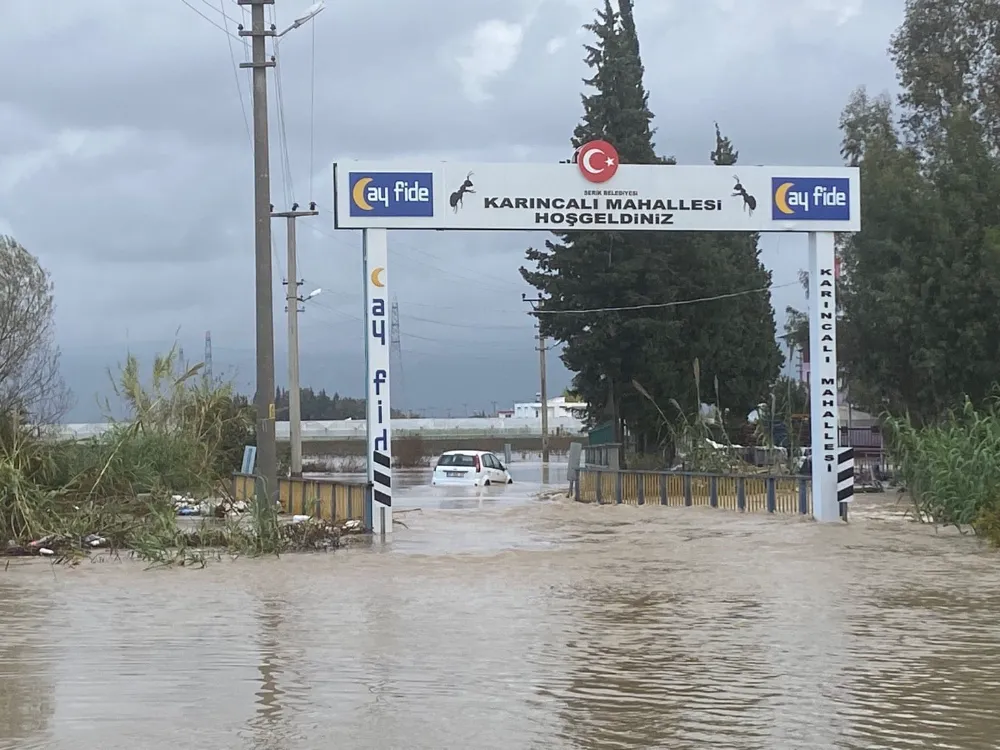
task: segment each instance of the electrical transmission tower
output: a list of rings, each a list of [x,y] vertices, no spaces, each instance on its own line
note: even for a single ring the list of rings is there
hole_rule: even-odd
[[[400,394],[392,400],[395,400],[395,408],[402,410],[404,406],[404,391],[403,368],[398,300],[394,297],[391,308],[390,327],[390,365],[394,374],[392,395]]]
[[[205,377],[209,382],[213,382],[213,371],[212,348],[211,332],[206,330],[205,337],[204,368]]]

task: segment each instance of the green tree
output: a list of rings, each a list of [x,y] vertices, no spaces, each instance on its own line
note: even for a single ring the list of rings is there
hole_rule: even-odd
[[[842,123],[845,159],[860,167],[865,192],[862,205],[862,231],[844,242],[842,357],[856,401],[869,410],[909,411],[916,421],[934,420],[966,393],[975,401],[987,396],[997,378],[995,362],[1000,361],[1000,210],[995,198],[1000,190],[1000,167],[991,145],[988,127],[961,105],[931,129],[916,126],[905,109],[902,133],[892,126],[896,115],[887,97],[872,99],[860,89],[846,107]],[[901,102],[910,102],[910,91],[903,91]]]
[[[692,335],[701,335],[703,342],[697,353],[704,374],[719,383],[717,408],[728,409],[742,420],[769,391],[785,360],[776,339],[776,322],[769,292],[738,294],[744,291],[770,289],[773,277],[760,260],[759,233],[727,233],[703,235],[707,256],[714,257],[713,267],[705,269],[707,296],[711,296],[713,287],[719,295],[729,291],[740,296],[686,308]],[[717,123],[715,129],[715,147],[709,156],[716,166],[736,166],[739,154],[728,137],[724,137]]]
[[[902,91],[898,101],[904,110],[902,122],[908,134],[920,145],[942,137],[952,116],[963,110],[982,130],[982,134],[994,151],[1000,148],[1000,3],[994,0],[907,0],[903,22],[891,41],[890,54],[896,66]]]
[[[613,421],[618,442],[625,424],[643,451],[664,438],[663,412],[673,400],[689,415],[699,409],[691,373],[693,359],[702,359],[705,382],[718,381],[720,399],[743,416],[762,399],[781,366],[781,355],[774,339],[774,318],[765,293],[754,300],[722,300],[695,306],[675,303],[747,289],[748,278],[766,288],[770,278],[759,262],[756,237],[672,232],[573,232],[557,234],[558,241],[525,252],[534,269],[521,268],[524,279],[542,293],[540,324],[545,335],[564,343],[563,362],[575,375],[572,388],[590,405],[592,422]],[[590,91],[583,96],[583,116],[572,137],[574,149],[595,138],[614,143],[623,164],[675,164],[675,159],[657,156],[631,0],[619,0],[617,12],[607,0],[596,21],[584,27],[597,38],[587,49],[587,63],[594,73],[585,82]],[[735,164],[738,155],[730,143],[717,132],[716,149],[719,164]],[[637,382],[661,408],[652,408]],[[646,305],[661,306],[637,311],[619,309]],[[583,314],[572,312],[581,309],[601,311]]]

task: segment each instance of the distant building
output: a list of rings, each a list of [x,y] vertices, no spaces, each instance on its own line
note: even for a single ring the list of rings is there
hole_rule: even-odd
[[[513,418],[515,413],[513,409],[508,410],[501,410],[497,411],[496,417],[502,419],[509,418]]]
[[[564,396],[548,399],[548,418],[552,420],[562,418],[584,419],[587,409],[587,403],[568,401]],[[540,400],[534,402],[514,403],[513,418],[525,418],[540,419],[542,412],[542,404]]]

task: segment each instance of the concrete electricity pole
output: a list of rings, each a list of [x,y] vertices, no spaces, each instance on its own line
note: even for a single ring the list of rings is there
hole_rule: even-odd
[[[298,322],[299,303],[306,301],[298,294],[298,288],[302,282],[298,280],[297,271],[296,240],[296,218],[319,215],[314,203],[310,203],[310,211],[298,211],[298,204],[293,204],[291,211],[270,213],[273,218],[284,217],[287,221],[287,255],[286,308],[288,324],[289,419],[289,431],[291,458],[290,473],[292,477],[302,477],[301,393],[299,371],[299,355]],[[309,296],[315,296],[316,291]]]
[[[547,380],[546,369],[546,339],[541,332],[541,327],[539,322],[538,347],[540,358],[540,369],[541,433],[542,461],[548,464],[550,455],[549,448]],[[543,301],[540,297],[535,299],[528,299],[526,295],[522,293],[522,300],[530,304],[536,312],[539,304]]]
[[[256,346],[256,391],[255,400],[257,416],[256,434],[258,463],[263,487],[258,487],[257,500],[265,498],[273,501],[277,496],[277,456],[275,430],[274,331],[272,288],[269,151],[267,91],[267,69],[276,63],[266,55],[266,38],[275,36],[275,29],[265,27],[265,5],[273,5],[274,0],[236,0],[239,6],[251,6],[251,30],[240,29],[238,34],[252,38],[252,62],[241,63],[240,68],[252,68],[253,137],[255,194]]]

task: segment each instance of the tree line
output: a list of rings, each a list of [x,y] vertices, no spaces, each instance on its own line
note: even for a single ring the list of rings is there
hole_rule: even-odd
[[[1000,57],[1000,1],[907,0],[903,21],[888,49],[897,68],[902,92],[895,99],[857,88],[844,108],[840,123],[844,162],[861,169],[862,232],[838,235],[840,330],[838,345],[842,373],[852,404],[874,413],[908,413],[920,420],[934,420],[967,395],[976,401],[989,395],[997,384],[1000,349]],[[664,445],[666,419],[695,412],[697,399],[714,404],[736,421],[788,389],[778,381],[785,357],[776,340],[776,322],[768,292],[702,303],[656,309],[539,316],[542,333],[564,343],[563,361],[574,374],[573,389],[591,405],[590,422],[613,421],[619,438],[627,430],[640,450]],[[770,287],[771,276],[761,263],[757,235],[735,233],[635,232],[627,233],[574,231],[527,250],[523,278],[539,291],[546,311],[654,305]],[[594,138],[614,143],[624,164],[676,164],[654,146],[653,114],[648,105],[632,0],[605,1],[594,22],[585,27],[594,37],[585,54],[591,73],[583,99],[583,116],[570,141],[574,150]],[[784,338],[789,346],[808,352],[808,317],[800,311],[788,308]],[[735,166],[740,153],[716,124],[709,160],[716,165]],[[692,362],[698,362],[702,387],[692,382]]]
[[[317,391],[310,387],[300,388],[301,419],[308,421],[323,421],[353,419],[362,420],[366,418],[366,400],[362,398],[354,398],[343,396],[336,392],[331,395],[324,389]],[[276,391],[276,413],[279,419],[287,419],[289,406],[289,390],[278,387]],[[394,408],[390,411],[392,418],[409,418],[414,415]]]

